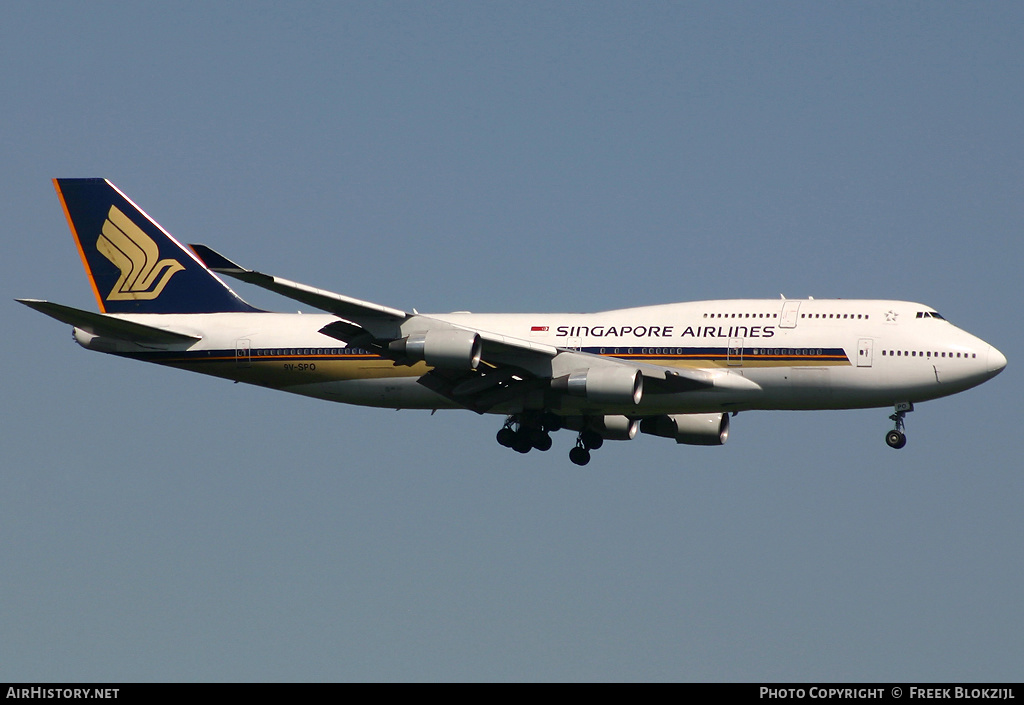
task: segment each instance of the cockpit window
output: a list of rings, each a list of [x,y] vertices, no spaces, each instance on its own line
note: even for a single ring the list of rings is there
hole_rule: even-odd
[[[917,319],[926,318],[933,318],[941,320],[945,320],[945,318],[938,313],[933,311],[924,311],[922,312],[917,312],[916,317]]]

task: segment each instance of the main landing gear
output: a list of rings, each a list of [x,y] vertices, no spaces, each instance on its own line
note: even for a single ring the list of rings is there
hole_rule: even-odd
[[[590,451],[598,449],[603,446],[604,438],[599,434],[590,430],[584,430],[579,433],[575,447],[570,450],[569,455],[570,461],[579,466],[585,466],[590,462],[591,458]]]
[[[886,433],[886,444],[895,449],[901,449],[907,444],[904,421],[906,413],[913,411],[913,404],[908,402],[895,404],[895,413],[888,417],[894,421],[894,429]]]
[[[547,452],[552,446],[552,440],[550,434],[562,428],[562,418],[555,414],[545,412],[516,414],[507,417],[504,425],[497,433],[496,439],[499,444],[525,454],[534,449]],[[572,462],[579,466],[587,465],[591,459],[591,451],[601,448],[605,439],[600,433],[586,428],[578,434],[575,447],[570,450],[569,457]]]
[[[561,429],[561,424],[557,415],[547,413],[535,415],[513,415],[508,417],[503,428],[498,431],[496,438],[499,444],[524,454],[533,449],[547,452],[552,446],[551,432]]]

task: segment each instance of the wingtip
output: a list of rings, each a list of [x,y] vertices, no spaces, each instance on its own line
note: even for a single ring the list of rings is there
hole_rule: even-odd
[[[189,246],[206,267],[212,271],[224,273],[239,273],[248,271],[211,248],[201,244],[190,244]]]

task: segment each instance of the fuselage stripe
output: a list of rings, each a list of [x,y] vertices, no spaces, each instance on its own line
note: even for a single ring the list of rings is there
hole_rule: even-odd
[[[644,361],[656,364],[678,361],[715,363],[725,361],[734,362],[785,363],[817,363],[850,364],[849,358],[841,348],[829,349],[802,348],[796,349],[774,348],[772,353],[759,352],[755,353],[753,348],[734,349],[722,348],[706,348],[686,349],[682,348],[660,349],[653,348],[648,352],[608,352],[608,348],[583,348],[584,352],[611,359]],[[122,356],[166,364],[179,364],[234,361],[242,359],[251,364],[271,362],[303,360],[334,361],[391,361],[387,358],[365,351],[349,352],[336,348],[319,351],[315,348],[305,348],[301,351],[278,352],[274,349],[239,349],[176,351],[118,352]]]

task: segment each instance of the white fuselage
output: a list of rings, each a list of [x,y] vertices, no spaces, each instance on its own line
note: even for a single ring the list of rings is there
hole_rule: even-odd
[[[438,314],[430,317],[480,331],[586,353],[671,368],[710,370],[731,383],[716,389],[644,395],[636,407],[602,408],[594,412],[634,415],[775,409],[828,409],[881,407],[942,397],[978,385],[1001,371],[1007,360],[989,344],[941,319],[930,306],[909,302],[876,300],[808,300],[729,300],[680,303],[583,314]],[[90,348],[338,402],[393,408],[458,408],[457,404],[417,383],[428,369],[423,363],[403,365],[351,347],[318,331],[338,317],[324,314],[219,313],[120,315],[126,319],[201,337],[195,344],[154,348],[100,338],[76,329],[76,340]],[[532,406],[529,397],[490,410],[496,413],[516,413]],[[564,413],[587,413],[587,402],[566,399]]]

